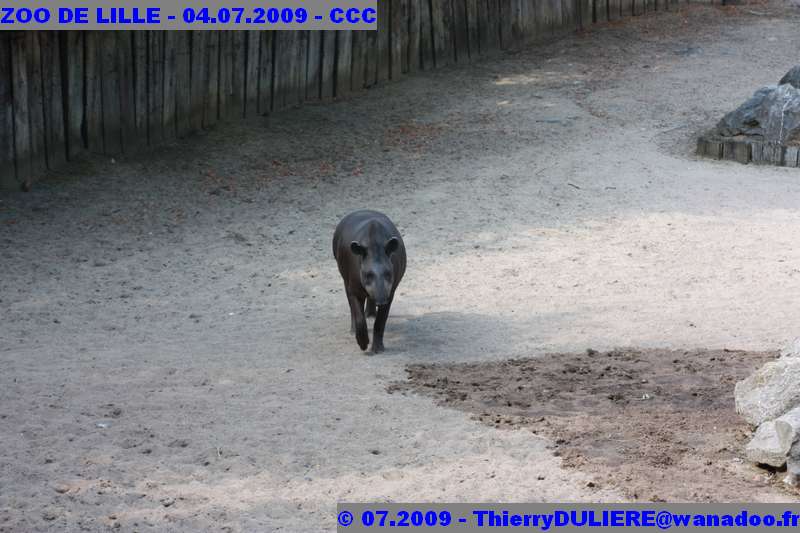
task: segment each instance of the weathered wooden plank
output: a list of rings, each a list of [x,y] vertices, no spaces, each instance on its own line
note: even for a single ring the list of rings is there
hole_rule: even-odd
[[[66,162],[65,125],[65,117],[63,111],[63,91],[61,73],[60,40],[57,32],[36,32],[40,42],[42,71],[42,82],[45,128],[45,142],[47,149],[47,159],[48,167],[52,169],[58,168]],[[10,136],[12,130],[7,130]]]
[[[648,12],[652,12],[656,11],[656,0],[645,0],[645,11]]]
[[[602,23],[608,20],[607,13],[608,15],[608,0],[594,0],[594,21],[597,23]]]
[[[272,109],[273,87],[274,34],[278,32],[268,31],[259,32],[260,44],[260,62],[259,73],[258,96],[258,112],[263,115],[269,113]]]
[[[178,31],[165,31],[163,36],[164,56],[163,78],[164,88],[162,115],[162,129],[165,140],[173,139],[177,136],[176,117],[176,96],[177,74],[177,43],[176,43]]]
[[[245,92],[244,113],[248,116],[253,116],[258,114],[259,83],[260,81],[259,71],[260,65],[260,36],[258,31],[249,29],[246,33],[246,73],[244,78],[245,82]]]
[[[219,105],[218,115],[220,120],[224,120],[230,118],[232,114],[232,106],[231,101],[233,94],[233,71],[234,67],[233,54],[233,45],[232,30],[219,31],[219,91],[218,95]]]
[[[122,152],[134,153],[142,144],[137,134],[135,104],[135,71],[133,31],[122,30],[113,32],[116,38],[116,47],[117,63],[119,67],[119,91],[120,113],[120,135]]]
[[[499,22],[500,30],[499,32],[501,45],[502,49],[507,50],[513,48],[515,44],[514,42],[512,12],[512,0],[498,0],[499,6]]]
[[[28,67],[29,112],[31,141],[31,163],[34,182],[43,174],[47,167],[47,154],[42,85],[43,85],[40,43],[36,32],[26,32],[26,40]]]
[[[523,0],[509,0],[509,10],[507,15],[508,21],[507,23],[510,25],[511,39],[516,47],[517,46],[521,45],[523,36],[522,5]]]
[[[490,49],[490,32],[491,24],[489,19],[488,4],[488,0],[476,0],[476,7],[477,43],[476,47],[479,55],[482,56],[486,54]]]
[[[453,14],[453,18],[455,57],[455,61],[461,63],[469,63],[469,41],[466,0],[451,0]]]
[[[561,0],[548,0],[547,3],[549,4],[548,11],[549,16],[548,21],[548,26],[550,30],[550,35],[560,35],[572,29],[565,27],[562,18],[562,13]],[[563,0],[566,1],[570,0]]]
[[[84,111],[84,90],[85,86],[84,63],[84,38],[86,32],[78,31],[66,31],[62,39],[62,43],[65,48],[65,53],[63,69],[66,75],[66,81],[65,85],[67,93],[65,100],[67,120],[66,133],[67,155],[70,160],[74,159],[85,147],[83,135]]]
[[[284,108],[286,99],[286,77],[289,59],[286,50],[289,42],[292,38],[291,32],[281,31],[276,31],[274,34],[274,52],[273,87],[272,110],[278,110]]]
[[[303,30],[298,32],[297,39],[296,54],[294,66],[294,89],[291,100],[291,105],[300,105],[305,99],[307,83],[308,56],[309,40],[309,31]]]
[[[535,3],[535,31],[533,37],[536,39],[540,39],[549,35],[551,31],[553,15],[552,5],[550,0],[537,0]]]
[[[479,0],[466,0],[467,35],[467,40],[469,56],[471,60],[477,59],[480,55],[480,40],[479,29],[478,6]],[[485,4],[484,0],[480,0],[480,3]]]
[[[101,76],[102,124],[100,132],[103,136],[103,153],[111,155],[122,153],[121,125],[120,87],[116,32],[112,31],[103,31],[98,33],[98,44],[100,48],[98,56],[102,64]]]
[[[558,30],[559,33],[569,33],[575,31],[579,26],[577,10],[577,0],[560,0],[560,6],[561,18]]]
[[[431,0],[431,18],[434,49],[434,59],[435,65],[438,69],[453,62],[454,54],[454,47],[451,26],[452,17],[450,0]]]
[[[191,49],[190,90],[190,115],[191,129],[195,131],[201,130],[203,125],[203,114],[205,93],[207,88],[206,77],[207,58],[206,57],[206,43],[205,39],[208,33],[203,31],[188,31]]]
[[[407,4],[405,0],[391,0],[390,7],[390,13],[391,19],[387,29],[389,34],[388,45],[390,50],[388,76],[393,80],[400,79],[403,73],[408,70],[407,63],[408,21]]]
[[[639,16],[645,13],[645,0],[632,0],[633,16]]]
[[[340,30],[336,32],[337,45],[335,83],[335,97],[341,97],[345,96],[351,92],[352,81],[353,43],[353,30]]]
[[[500,30],[501,26],[500,19],[501,12],[500,7],[500,0],[485,0],[487,13],[488,39],[489,50],[499,50],[501,47],[501,39]]]
[[[175,115],[176,133],[178,137],[184,137],[192,131],[191,108],[191,47],[189,31],[172,31],[176,34],[175,41],[175,57],[176,63],[175,86]]]
[[[544,36],[544,28],[540,29],[537,19],[537,13],[532,2],[524,0],[516,0],[519,4],[518,11],[520,31],[519,43],[528,43]]]
[[[419,24],[420,32],[420,49],[419,53],[420,61],[420,69],[425,70],[430,70],[435,68],[435,51],[431,12],[432,7],[431,2],[436,0],[417,0],[417,4],[420,20]]]
[[[796,167],[800,166],[800,148],[795,146],[791,146],[786,148],[784,156],[784,166],[791,167]]]
[[[17,165],[16,166],[17,182],[24,187],[30,185],[33,180],[31,161],[31,129],[29,107],[29,80],[28,67],[26,58],[29,50],[26,44],[28,32],[21,32],[11,37],[11,60],[13,107],[14,111],[14,148]]]
[[[322,52],[321,64],[320,95],[322,99],[327,100],[332,99],[335,95],[336,56],[336,30],[324,30],[322,33],[322,44],[321,48]]]
[[[619,20],[621,17],[621,0],[607,0],[608,8],[608,20],[613,21]]]
[[[323,31],[308,31],[308,47],[306,68],[305,99],[309,101],[319,100],[321,96],[322,60],[323,55],[322,44]]]
[[[410,71],[409,58],[410,37],[411,23],[411,0],[394,0],[393,5],[399,9],[399,31],[395,31],[396,28],[393,22],[393,39],[396,34],[399,38],[400,56],[400,63],[399,70],[401,76]],[[393,72],[396,70],[393,64]],[[394,7],[392,13],[395,14]],[[395,41],[393,40],[393,50]]]
[[[150,145],[160,144],[164,138],[163,118],[164,104],[164,35],[165,31],[149,31],[148,65],[148,137]]]
[[[392,30],[391,25],[392,21],[390,0],[382,0],[378,2],[378,29],[376,37],[377,53],[375,58],[376,64],[375,82],[384,82],[390,79],[391,59],[391,48],[390,43]]]
[[[0,132],[4,132],[0,136],[0,189],[15,189],[19,187],[16,175],[16,165],[14,151],[14,122],[12,84],[11,40],[10,33],[1,33],[0,38]]]
[[[368,36],[368,32],[364,31],[352,31],[352,57],[350,73],[351,73],[351,91],[359,91],[365,87],[365,81],[364,77],[366,69],[365,54]]]
[[[633,0],[620,0],[620,9],[621,17],[624,18],[629,17],[633,15]]]
[[[231,81],[230,86],[231,92],[228,99],[229,104],[228,115],[229,119],[239,119],[245,117],[246,81],[246,66],[247,32],[240,30],[230,31],[231,47]]]
[[[139,146],[149,144],[149,85],[148,81],[149,71],[148,61],[149,53],[149,31],[133,31],[134,81],[135,123],[136,132]]]
[[[590,28],[593,23],[593,16],[594,4],[593,0],[577,0],[577,4],[579,23],[579,28],[583,30]]]
[[[422,17],[421,8],[427,4],[422,0],[405,0],[408,12],[407,51],[407,68],[406,72],[412,73],[418,71],[422,68],[421,61],[421,30]]]
[[[219,93],[220,89],[219,76],[220,36],[221,31],[213,31],[207,33],[206,40],[206,63],[205,74],[206,88],[204,102],[203,125],[204,129],[210,127],[217,123],[219,119]]]
[[[365,68],[364,81],[365,87],[371,87],[377,83],[379,60],[379,31],[367,31],[366,44],[362,51],[364,54],[364,60]]]
[[[275,109],[282,109],[293,104],[297,97],[297,68],[299,37],[299,31],[276,31],[275,71],[275,97],[273,103]]]
[[[87,148],[93,153],[103,153],[104,149],[102,110],[102,57],[100,47],[100,32],[94,31],[88,31],[85,36],[86,102],[86,119],[85,123]]]

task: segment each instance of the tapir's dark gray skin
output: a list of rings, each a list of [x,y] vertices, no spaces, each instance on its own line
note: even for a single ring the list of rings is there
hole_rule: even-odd
[[[333,239],[333,252],[343,279],[351,313],[351,333],[355,333],[356,339],[362,350],[367,350],[369,343],[366,316],[375,316],[372,347],[373,354],[384,351],[383,338],[384,330],[396,289],[404,275],[406,264],[406,250],[398,230],[386,215],[372,210],[361,210],[352,213],[343,218],[336,228]]]

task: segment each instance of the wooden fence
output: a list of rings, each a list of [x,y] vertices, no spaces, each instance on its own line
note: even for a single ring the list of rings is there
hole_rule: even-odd
[[[48,170],[58,168],[85,151],[109,155],[128,154],[213,126],[218,122],[273,112],[309,101],[330,100],[418,71],[475,60],[493,51],[524,44],[598,23],[656,10],[673,9],[678,0],[378,0],[379,31],[0,31],[0,188],[25,189]]]

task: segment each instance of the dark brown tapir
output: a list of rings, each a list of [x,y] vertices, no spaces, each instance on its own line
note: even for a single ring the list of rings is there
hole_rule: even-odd
[[[366,317],[375,316],[372,346],[373,353],[382,352],[384,331],[395,292],[404,274],[406,266],[406,252],[403,241],[396,227],[387,216],[379,212],[368,210],[360,210],[345,216],[338,225],[333,236],[333,253],[344,283],[351,314],[351,333],[355,333],[358,344],[362,350],[368,350],[369,340]]]

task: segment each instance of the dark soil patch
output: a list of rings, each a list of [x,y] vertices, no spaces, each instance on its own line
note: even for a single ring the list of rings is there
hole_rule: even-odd
[[[421,364],[408,366],[409,381],[392,385],[389,391],[415,391],[435,398],[440,404],[472,413],[476,419],[498,428],[526,428],[553,441],[554,454],[563,457],[564,465],[594,474],[597,483],[611,483],[635,500],[662,501],[747,501],[790,496],[781,492],[779,477],[750,466],[743,460],[743,450],[752,430],[734,412],[733,384],[773,357],[776,353],[721,350],[674,351],[625,349],[602,353],[591,350],[581,354],[555,354],[540,358],[464,364]]]

